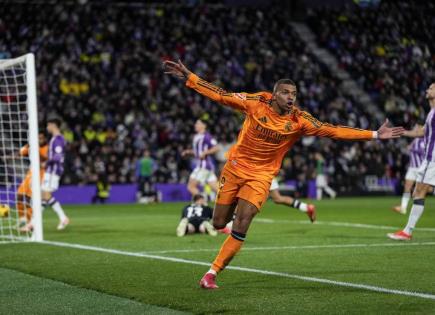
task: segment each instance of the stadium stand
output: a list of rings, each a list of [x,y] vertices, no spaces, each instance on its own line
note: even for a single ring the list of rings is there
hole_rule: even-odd
[[[106,173],[111,183],[130,183],[135,181],[135,165],[145,148],[149,148],[158,165],[154,182],[170,183],[187,182],[191,162],[180,157],[181,150],[190,144],[194,121],[193,117],[202,117],[210,122],[210,131],[221,141],[236,137],[242,119],[232,112],[171,83],[171,78],[161,75],[161,60],[179,58],[202,77],[232,91],[252,92],[271,89],[275,80],[288,76],[297,82],[300,107],[307,110],[322,121],[364,128],[377,128],[381,122],[371,119],[370,115],[349,96],[341,94],[337,87],[340,83],[325,66],[318,62],[292,30],[286,14],[278,14],[278,8],[262,9],[208,5],[194,7],[154,5],[126,6],[80,5],[34,3],[5,6],[0,22],[0,54],[2,58],[21,55],[29,51],[36,53],[38,80],[39,118],[55,113],[64,119],[64,135],[69,142],[65,174],[62,180],[64,184],[83,184],[96,182],[99,174]],[[314,140],[306,139],[295,147],[285,160],[282,176],[284,180],[296,179],[303,182],[314,177],[316,148],[322,148],[322,153],[329,162],[328,169],[332,177],[331,183],[341,194],[362,190],[365,175],[400,179],[407,160],[402,140],[381,144],[375,141],[366,143],[338,143],[328,140]],[[367,41],[362,60],[358,49],[348,49],[352,36],[339,35],[342,15],[332,10],[323,17],[317,10],[311,13],[309,23],[319,36],[320,43],[333,49],[343,64],[385,108],[396,125],[405,121],[389,111],[387,97],[393,92],[406,103],[410,102],[421,111],[421,89],[428,83],[421,73],[424,69],[402,74],[411,80],[406,89],[397,84],[381,93],[375,88],[381,84],[388,87],[388,71],[384,70],[376,85],[370,85],[370,79],[375,77],[372,68],[381,69],[378,63],[369,66],[364,58],[373,58],[369,54],[377,41]],[[433,47],[419,46],[419,58],[427,58],[425,50],[433,51]],[[355,11],[355,23],[346,23],[361,32],[357,14],[370,14]],[[322,21],[327,21],[338,27],[324,27]],[[404,14],[404,20],[410,18],[411,11]],[[402,53],[414,52],[413,46]],[[11,34],[20,34],[10,42]],[[349,15],[346,20],[353,21]]]
[[[331,8],[326,11],[320,9],[312,10],[307,18],[307,22],[317,34],[319,42],[336,55],[342,68],[348,71],[371,96],[385,113],[396,123],[411,127],[425,117],[425,104],[424,91],[430,83],[434,76],[434,56],[435,46],[432,39],[432,31],[435,26],[434,16],[435,12],[435,5],[430,2],[415,3],[407,1],[383,1],[375,6],[362,7],[353,5]]]

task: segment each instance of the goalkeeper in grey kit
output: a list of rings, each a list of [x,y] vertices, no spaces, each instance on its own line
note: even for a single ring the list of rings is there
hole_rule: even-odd
[[[187,234],[201,233],[203,234],[207,233],[212,236],[216,236],[217,232],[214,228],[210,222],[213,212],[212,208],[208,207],[204,196],[200,194],[193,195],[193,203],[184,207],[180,221],[176,231],[177,236],[181,237]]]

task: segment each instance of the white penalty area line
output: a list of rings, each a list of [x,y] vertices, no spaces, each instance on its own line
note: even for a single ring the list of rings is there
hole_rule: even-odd
[[[407,243],[403,242],[399,243],[398,242],[394,243],[383,243],[361,244],[340,244],[318,245],[311,245],[289,246],[277,246],[255,247],[243,247],[243,251],[259,251],[292,250],[317,249],[342,248],[359,248],[382,247],[390,247],[413,246],[431,246],[435,245],[435,242],[417,242]],[[154,254],[177,253],[207,252],[217,252],[219,248],[211,248],[207,249],[175,249],[171,250],[151,251],[146,251],[141,253],[148,254]]]
[[[376,225],[367,224],[353,223],[345,222],[327,221],[316,221],[313,225],[323,225],[339,227],[347,227],[364,228],[368,229],[391,230],[397,230],[401,228],[399,227],[390,226]],[[298,224],[311,225],[314,223],[304,220],[305,221],[299,220],[294,221],[290,220],[279,220],[263,218],[256,218],[253,222],[266,223],[289,223]],[[435,228],[416,228],[414,230],[431,232],[435,232]]]
[[[433,300],[435,300],[435,295],[433,294],[410,291],[391,289],[376,286],[339,281],[313,277],[304,276],[286,273],[270,271],[258,269],[233,266],[228,266],[226,269],[265,275],[275,276],[280,277],[300,280],[304,281],[313,282],[345,287],[354,288],[371,291],[383,293],[423,298]],[[79,249],[113,254],[151,259],[196,265],[209,267],[211,263],[171,257],[124,251],[86,245],[85,245],[51,241],[44,241],[40,244],[46,244],[55,246]]]

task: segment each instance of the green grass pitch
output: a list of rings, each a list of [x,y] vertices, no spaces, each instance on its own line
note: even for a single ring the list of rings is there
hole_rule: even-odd
[[[65,231],[56,231],[56,219],[51,209],[44,212],[44,239],[58,244],[17,243],[0,245],[0,314],[221,314],[435,314],[435,198],[428,198],[425,211],[410,242],[400,243],[387,239],[386,234],[404,226],[408,217],[394,213],[390,210],[401,198],[380,197],[344,198],[315,202],[318,209],[318,224],[310,224],[304,213],[268,202],[251,226],[244,247],[231,263],[232,267],[249,268],[225,270],[218,278],[219,290],[208,291],[198,288],[198,282],[215,256],[225,236],[196,235],[176,238],[175,231],[184,203],[167,203],[152,205],[123,205],[65,206],[72,223]],[[70,248],[67,244],[81,244],[83,248]],[[418,297],[415,292],[427,295]]]

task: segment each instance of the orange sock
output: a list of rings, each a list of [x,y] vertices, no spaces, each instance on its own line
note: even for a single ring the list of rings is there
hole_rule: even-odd
[[[223,270],[230,262],[233,258],[240,250],[245,238],[245,234],[239,233],[233,231],[226,239],[223,244],[217,256],[212,264],[211,269],[217,273]]]

